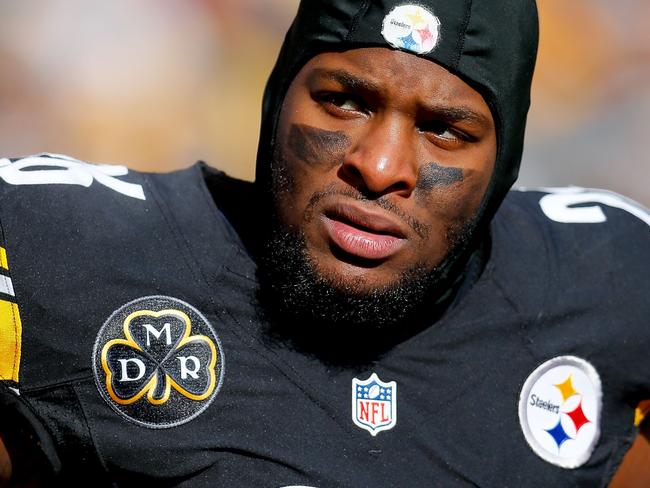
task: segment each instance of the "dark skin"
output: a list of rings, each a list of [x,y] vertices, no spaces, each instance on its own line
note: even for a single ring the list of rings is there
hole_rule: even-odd
[[[609,488],[645,488],[650,486],[650,419],[646,419],[642,425],[636,438],[630,449],[626,454],[619,468],[609,484]]]
[[[5,431],[0,433],[0,488],[9,487],[29,487],[48,486],[52,485],[47,462],[41,450],[34,437],[28,431],[17,426],[14,419],[10,419],[8,424],[1,426]]]
[[[8,453],[1,437],[0,438],[0,486],[4,486],[5,482],[11,478],[12,468]]]
[[[476,213],[492,174],[496,151],[496,135],[491,112],[481,95],[459,78],[434,63],[403,52],[384,48],[363,48],[340,53],[324,53],[311,59],[297,75],[289,88],[280,117],[277,137],[283,178],[279,208],[280,218],[291,230],[304,232],[308,254],[324,277],[363,292],[389,285],[406,270],[418,264],[430,269],[440,264],[450,251],[449,233],[456,226],[471,219]],[[344,231],[337,236],[330,228],[340,223],[345,224]],[[388,235],[396,238],[385,245],[376,235]]]

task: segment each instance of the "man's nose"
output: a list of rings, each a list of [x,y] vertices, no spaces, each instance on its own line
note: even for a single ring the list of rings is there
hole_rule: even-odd
[[[414,191],[417,179],[416,144],[416,136],[415,132],[408,122],[397,117],[384,117],[373,120],[357,134],[357,138],[348,152],[341,168],[341,176],[350,184],[362,192],[377,196],[390,193],[398,193],[403,196],[407,197]]]

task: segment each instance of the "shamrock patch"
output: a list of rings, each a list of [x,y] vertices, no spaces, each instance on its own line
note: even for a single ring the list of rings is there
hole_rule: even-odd
[[[201,413],[211,402],[219,389],[223,373],[223,356],[218,338],[210,325],[203,315],[187,303],[171,297],[153,296],[138,299],[123,306],[111,315],[99,332],[94,348],[93,361],[96,382],[100,392],[109,405],[122,416],[141,425],[154,428],[172,427],[187,422]]]

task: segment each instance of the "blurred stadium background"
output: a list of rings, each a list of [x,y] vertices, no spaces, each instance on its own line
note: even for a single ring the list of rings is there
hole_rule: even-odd
[[[164,171],[189,165],[200,158],[241,178],[253,179],[262,89],[298,0],[22,0],[0,2],[0,155],[21,156],[44,151],[62,153],[93,162],[114,162],[145,170]],[[650,37],[647,32],[650,4],[647,0],[538,0],[541,23],[541,43],[523,168],[519,183],[530,187],[572,184],[613,189],[650,206]]]

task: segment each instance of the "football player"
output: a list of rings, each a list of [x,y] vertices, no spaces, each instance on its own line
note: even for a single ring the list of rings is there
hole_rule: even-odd
[[[633,202],[608,192],[576,188],[510,191],[519,167],[538,35],[536,8],[533,0],[455,1],[304,0],[300,5],[266,89],[255,185],[238,181],[202,164],[168,175],[135,173],[119,166],[97,166],[54,154],[0,160],[0,405],[5,479],[27,482],[132,485],[149,482],[189,486],[440,486],[603,485],[612,478],[642,425],[644,400],[650,398],[650,370],[647,287],[650,216]]]

